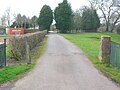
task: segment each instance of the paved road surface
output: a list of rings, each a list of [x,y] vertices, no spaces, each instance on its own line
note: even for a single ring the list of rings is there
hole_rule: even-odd
[[[53,34],[54,35],[49,35],[49,38],[46,50],[39,60],[34,70],[30,72],[27,76],[19,80],[11,87],[14,87],[10,89],[10,85],[8,90],[120,90],[120,88],[116,86],[113,82],[108,79],[99,72],[86,57],[80,49],[59,35]]]

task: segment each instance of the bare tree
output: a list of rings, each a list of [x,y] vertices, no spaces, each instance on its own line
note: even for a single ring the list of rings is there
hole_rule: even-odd
[[[4,27],[6,27],[6,16],[4,14],[1,18],[1,25]]]
[[[112,16],[111,14],[110,25],[110,31],[112,32],[117,24],[120,22],[120,8],[117,9],[119,10],[116,10],[113,14]]]
[[[90,8],[93,9],[98,9],[98,5],[97,7],[98,3],[98,0],[88,0],[89,4],[90,4]]]
[[[10,8],[8,8],[5,12],[6,16],[6,20],[7,20],[8,27],[10,27]]]
[[[106,31],[113,31],[113,30],[115,26],[119,21],[120,17],[120,9],[118,1],[117,3],[116,0],[89,0],[90,4],[92,7],[97,8],[102,12],[102,18],[104,19],[106,26]],[[97,2],[95,4],[97,5],[92,4],[93,2]],[[110,28],[111,25],[111,30]]]

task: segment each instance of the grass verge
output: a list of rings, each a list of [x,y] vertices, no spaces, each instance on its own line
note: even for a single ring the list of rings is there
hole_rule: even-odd
[[[31,54],[33,54],[31,56],[32,62],[34,65],[39,57],[40,59],[40,55],[45,51],[45,49],[47,43],[48,37],[45,37],[43,42],[39,44],[38,45],[32,52]]]
[[[25,72],[26,71],[32,67],[34,66],[31,64],[32,65],[28,64],[30,65],[26,64],[25,64],[23,65],[16,65],[8,66],[4,68],[0,69],[0,83],[4,83],[6,81],[10,80],[14,78],[18,75]]]
[[[113,80],[120,84],[120,72],[117,68],[100,61],[98,58],[100,45],[100,37],[103,35],[108,35],[112,37],[112,41],[119,43],[120,43],[120,36],[119,34],[109,33],[85,33],[81,34],[61,34],[61,35],[78,46],[79,47],[81,48],[86,55],[93,63],[94,65],[95,63],[96,68],[97,68],[103,72],[104,72],[104,74]]]
[[[32,57],[31,55],[32,59],[31,57],[32,61],[32,64],[18,64],[5,67],[0,69],[0,84],[1,84],[7,81],[14,79],[15,81],[24,76],[25,73],[34,67],[37,60],[44,51],[46,46],[47,40],[47,36],[43,41],[43,42],[38,45],[32,52]]]

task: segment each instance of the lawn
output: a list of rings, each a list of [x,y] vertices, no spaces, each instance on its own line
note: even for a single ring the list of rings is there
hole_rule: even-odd
[[[113,78],[115,81],[120,83],[120,71],[111,65],[108,65],[103,62],[102,62],[98,59],[100,44],[100,39],[102,35],[107,35],[111,36],[112,41],[115,42],[120,43],[120,36],[119,34],[109,33],[82,33],[80,34],[60,34],[63,36],[67,39],[74,43],[75,44],[82,49],[88,58],[94,63],[97,68],[103,72],[108,76],[111,78]]]

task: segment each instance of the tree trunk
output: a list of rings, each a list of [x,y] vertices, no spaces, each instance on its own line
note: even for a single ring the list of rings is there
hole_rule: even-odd
[[[108,32],[109,31],[109,27],[107,25],[106,27],[106,32]]]
[[[109,32],[109,24],[110,23],[106,22],[106,32]]]
[[[110,32],[114,32],[113,31],[115,27],[115,25],[111,25],[113,26],[111,27]]]

